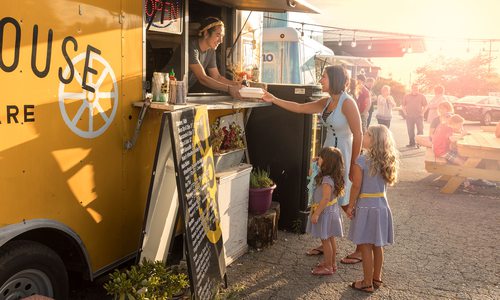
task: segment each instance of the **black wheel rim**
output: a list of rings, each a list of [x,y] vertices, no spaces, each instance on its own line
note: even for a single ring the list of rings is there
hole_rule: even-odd
[[[0,289],[0,300],[15,300],[30,296],[35,294],[53,297],[53,287],[48,275],[38,269],[27,269],[17,273],[8,279]]]

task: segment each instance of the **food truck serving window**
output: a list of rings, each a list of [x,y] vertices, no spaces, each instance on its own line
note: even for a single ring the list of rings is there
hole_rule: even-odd
[[[217,5],[222,5],[235,8],[241,10],[265,11],[270,12],[283,12],[290,11],[308,13],[319,13],[319,10],[312,5],[303,0],[201,0],[199,1]]]

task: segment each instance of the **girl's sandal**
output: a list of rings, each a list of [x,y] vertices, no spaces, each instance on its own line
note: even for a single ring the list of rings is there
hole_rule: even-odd
[[[306,254],[308,256],[312,256],[321,255],[323,254],[323,250],[321,248],[317,247],[318,248],[313,248],[307,251]]]
[[[353,282],[350,286],[354,289],[360,291],[368,293],[372,293],[374,292],[374,288],[373,285],[363,286],[362,287],[363,282],[362,279],[361,281],[357,281]],[[359,283],[360,285],[358,288],[356,285],[356,283]]]
[[[375,290],[379,289],[384,284],[383,281],[379,280],[373,279],[373,286]]]
[[[323,266],[316,266],[311,272],[312,275],[322,276],[327,275],[333,275],[335,271],[335,269]]]
[[[326,267],[324,263],[325,262],[318,262],[315,267]],[[333,272],[336,272],[337,270],[337,265],[333,265],[335,266],[332,266]],[[313,267],[312,269],[314,269]]]

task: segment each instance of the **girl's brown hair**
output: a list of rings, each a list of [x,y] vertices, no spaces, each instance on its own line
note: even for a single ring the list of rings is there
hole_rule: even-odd
[[[338,95],[345,91],[349,81],[349,77],[347,71],[343,66],[339,65],[335,65],[333,66],[329,66],[325,68],[325,71],[328,76],[329,80],[329,91],[331,94]]]
[[[344,165],[343,158],[341,152],[337,148],[333,147],[323,147],[319,154],[323,161],[317,176],[315,178],[315,182],[316,186],[322,185],[321,184],[324,176],[330,176],[333,180],[334,184],[333,191],[334,196],[336,197],[344,194]]]
[[[367,159],[371,161],[369,172],[370,176],[374,176],[378,173],[380,173],[386,183],[392,186],[397,180],[399,165],[398,152],[391,132],[383,125],[372,125],[367,130],[367,134],[371,135],[372,144],[366,155]]]

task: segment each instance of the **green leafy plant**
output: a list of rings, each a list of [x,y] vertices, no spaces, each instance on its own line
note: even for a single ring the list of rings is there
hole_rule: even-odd
[[[247,287],[243,284],[237,284],[227,289],[220,289],[218,293],[215,297],[215,300],[234,300],[243,299],[242,294]]]
[[[253,169],[250,175],[250,188],[263,188],[272,187],[274,184],[273,180],[269,177],[269,170],[263,170],[259,168],[255,168],[257,169]]]
[[[150,300],[171,299],[175,296],[183,292],[189,285],[188,276],[184,273],[175,271],[171,268],[167,267],[163,262],[159,261],[153,262],[143,258],[142,264],[132,266],[131,268],[124,271],[116,270],[111,274],[108,282],[103,285],[108,294],[113,296],[114,299],[125,300]]]

